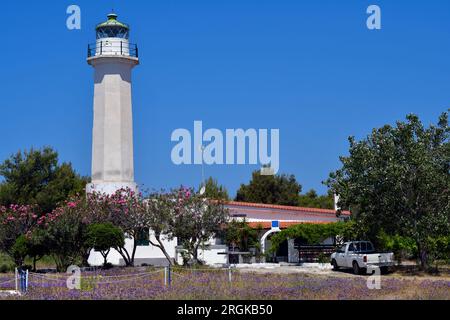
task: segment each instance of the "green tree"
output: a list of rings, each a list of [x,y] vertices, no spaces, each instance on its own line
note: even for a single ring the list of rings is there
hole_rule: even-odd
[[[258,230],[250,227],[245,219],[240,221],[234,220],[228,223],[225,232],[226,244],[234,248],[238,248],[242,251],[248,251],[251,247],[259,248],[259,243]]]
[[[124,246],[118,248],[118,251],[124,260],[125,264],[130,267],[134,266],[136,251],[142,236],[149,232],[148,227],[148,215],[145,208],[146,204],[145,200],[142,196],[142,194],[137,194],[133,191],[127,188],[127,189],[118,190],[114,195],[105,198],[106,202],[110,204],[105,212],[110,217],[102,221],[108,221],[121,228],[124,232],[126,238],[132,240],[133,245],[131,251]]]
[[[181,188],[176,194],[174,205],[174,217],[172,225],[171,239],[176,237],[181,241],[186,252],[185,258],[185,262],[191,261],[195,264],[202,264],[199,258],[198,252],[200,248],[208,248],[210,240],[222,230],[228,221],[228,211],[225,207],[222,201],[209,201],[204,196],[194,193],[192,189],[187,189]]]
[[[84,254],[90,251],[91,247],[87,247],[87,225],[84,220],[84,210],[81,210],[71,203],[58,208],[50,214],[46,215],[38,222],[43,225],[42,232],[45,232],[45,242],[51,255],[55,261],[58,272],[65,272],[67,268],[83,258]]]
[[[12,256],[16,265],[16,266],[21,267],[23,264],[26,257],[28,253],[28,246],[26,237],[24,235],[20,235],[16,240],[11,250],[12,252]]]
[[[27,255],[32,258],[33,264],[33,271],[37,271],[36,265],[38,261],[48,254],[50,254],[45,231],[44,231],[39,227],[35,227],[31,234],[27,238]]]
[[[334,209],[334,199],[333,194],[329,193],[328,195],[318,195],[316,191],[312,189],[303,195],[299,195],[298,205],[301,207],[313,208],[326,209]]]
[[[417,116],[409,115],[406,122],[397,122],[395,127],[387,125],[379,129],[374,129],[366,139],[358,142],[351,136],[349,156],[341,158],[342,168],[331,174],[327,184],[333,191],[340,195],[340,207],[350,207],[356,221],[372,240],[382,229],[388,234],[412,238],[416,243],[422,268],[428,267],[431,245],[429,237],[449,236],[450,226],[450,155],[448,113],[443,113],[440,117],[437,125],[431,125],[426,129]]]
[[[378,245],[378,249],[389,251],[393,252],[398,265],[400,265],[403,259],[416,255],[417,251],[417,246],[415,241],[411,238],[403,237],[397,234],[393,236],[386,234],[382,229],[377,238]]]
[[[80,177],[73,169],[70,163],[58,164],[58,156],[57,152],[47,146],[41,150],[20,151],[3,162],[0,166],[0,176],[3,176],[4,181],[0,186],[0,205],[9,206],[12,204],[33,205],[37,205],[40,213],[48,213],[54,210],[60,202],[64,201],[71,195],[82,192],[89,179]]]
[[[208,199],[212,199],[228,201],[230,199],[227,191],[225,187],[221,185],[219,185],[218,181],[210,177],[206,182],[204,185],[205,187],[205,194],[204,194]],[[204,186],[202,185],[201,184],[200,189]]]
[[[252,179],[248,185],[242,184],[237,193],[236,201],[245,202],[271,204],[294,206],[298,206],[299,199],[299,195],[302,189],[301,185],[296,180],[295,175],[261,175],[261,171],[255,171],[252,175]]]
[[[116,227],[111,223],[104,223],[100,224],[95,224],[88,226],[87,231],[87,235],[86,239],[88,246],[101,253],[101,254],[104,259],[104,266],[108,265],[107,264],[107,258],[109,254],[111,249],[118,249],[125,246],[125,236],[123,232],[120,228]]]

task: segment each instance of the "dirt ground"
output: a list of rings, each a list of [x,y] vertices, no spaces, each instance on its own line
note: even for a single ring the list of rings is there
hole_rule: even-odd
[[[325,266],[310,266],[306,267],[300,266],[275,266],[261,267],[263,266],[253,267],[239,268],[239,272],[247,273],[245,272],[261,274],[306,274],[319,276],[352,278],[357,277],[366,277],[369,275],[354,275],[351,269],[346,270],[342,269],[338,271],[333,271],[331,267],[327,265]],[[386,274],[383,274],[383,277],[393,278],[408,279],[415,280],[413,279],[428,280],[445,280],[450,281],[450,268],[445,268],[438,274],[431,274],[420,271],[415,267],[411,265],[406,265],[394,270],[392,270]]]

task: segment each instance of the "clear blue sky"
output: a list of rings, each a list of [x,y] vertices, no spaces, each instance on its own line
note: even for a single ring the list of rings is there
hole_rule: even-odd
[[[194,120],[202,120],[206,128],[280,128],[280,172],[295,174],[305,191],[313,187],[323,194],[327,190],[321,183],[331,171],[339,167],[339,156],[346,154],[348,147],[347,137],[351,135],[362,138],[373,128],[402,119],[409,113],[417,113],[425,123],[435,122],[439,114],[450,106],[450,2],[446,0],[415,1],[347,0],[343,1],[231,0],[190,0],[118,1],[100,0],[60,1],[2,1],[2,44],[0,52],[1,75],[0,160],[19,150],[48,145],[58,150],[62,161],[70,161],[81,175],[90,175],[93,84],[93,70],[86,63],[87,44],[95,41],[94,24],[104,21],[112,7],[132,28],[132,41],[139,43],[141,64],[134,72],[135,161],[136,181],[148,188],[166,188],[184,185],[198,186],[201,179],[201,166],[174,166],[170,160],[172,130],[179,128],[192,128]],[[214,176],[234,194],[240,183],[247,182],[255,166],[206,166],[206,175]],[[379,4],[382,10],[382,31],[369,31],[366,27],[366,8],[371,4]],[[82,8],[82,31],[69,31],[66,27],[66,8],[72,3]]]

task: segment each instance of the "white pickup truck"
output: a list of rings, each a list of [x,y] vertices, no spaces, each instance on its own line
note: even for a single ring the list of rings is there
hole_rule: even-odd
[[[394,257],[393,253],[376,253],[372,243],[367,241],[355,241],[351,242],[346,242],[344,245],[331,255],[331,262],[334,271],[340,268],[351,268],[355,274],[361,274],[366,273],[368,268],[373,267],[379,267],[384,274],[390,267],[394,265]]]

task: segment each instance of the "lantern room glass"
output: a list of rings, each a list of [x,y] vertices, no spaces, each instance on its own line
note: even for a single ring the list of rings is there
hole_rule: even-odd
[[[97,29],[97,39],[110,38],[120,38],[128,40],[129,38],[129,29],[123,27],[113,26],[108,26],[106,27],[102,27]]]

